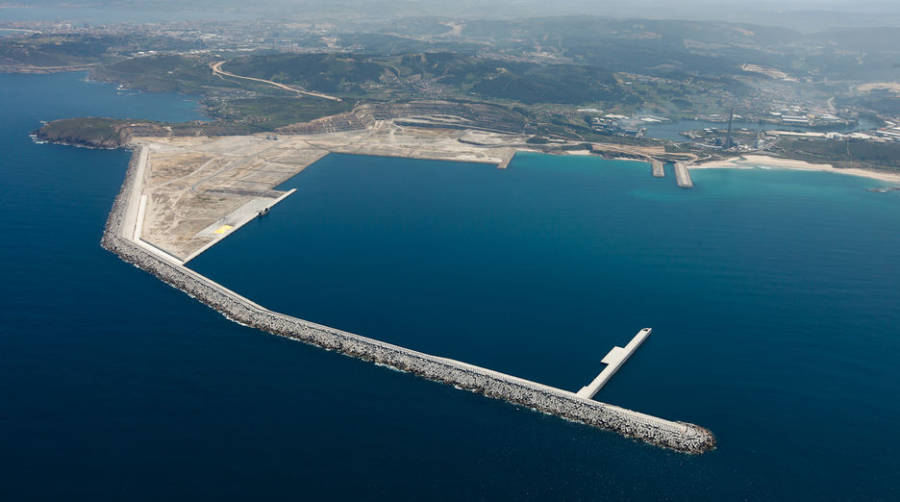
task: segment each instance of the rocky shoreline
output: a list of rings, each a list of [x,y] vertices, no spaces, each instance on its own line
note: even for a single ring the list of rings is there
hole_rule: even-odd
[[[427,379],[448,384],[493,398],[500,399],[573,421],[607,430],[654,445],[686,453],[697,454],[713,449],[716,444],[715,436],[707,429],[691,424],[666,420],[601,402],[581,398],[570,392],[465,363],[423,353],[310,322],[266,309],[191,270],[158,257],[137,243],[124,233],[125,217],[136,179],[136,173],[141,156],[140,151],[133,155],[125,180],[109,214],[102,240],[102,246],[122,259],[148,272],[236,322],[274,334],[417,375]]]

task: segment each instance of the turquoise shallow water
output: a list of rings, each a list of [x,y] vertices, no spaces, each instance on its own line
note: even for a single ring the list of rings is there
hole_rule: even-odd
[[[449,499],[890,500],[898,498],[900,405],[898,401],[900,193],[866,193],[875,182],[821,173],[713,170],[694,172],[695,190],[677,190],[673,179],[653,180],[645,166],[587,158],[519,155],[505,172],[490,166],[336,155],[327,157],[285,184],[299,192],[192,263],[193,267],[268,306],[323,323],[575,390],[599,372],[602,355],[646,325],[656,332],[597,398],[613,403],[706,426],[718,434],[720,449],[697,458],[675,454],[235,325],[164,284],[101,250],[98,244],[105,216],[124,174],[128,154],[32,144],[26,134],[42,120],[80,114],[134,116],[175,120],[194,118],[193,105],[178,96],[116,95],[110,86],[84,83],[79,75],[1,76],[3,109],[0,206],[7,217],[0,220],[0,295],[0,499],[347,498]]]

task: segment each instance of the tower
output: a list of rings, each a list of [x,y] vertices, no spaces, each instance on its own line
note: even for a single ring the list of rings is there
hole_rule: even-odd
[[[727,133],[726,139],[723,148],[727,149],[735,146],[732,137],[732,129],[734,112],[734,108],[731,108],[729,117]]]

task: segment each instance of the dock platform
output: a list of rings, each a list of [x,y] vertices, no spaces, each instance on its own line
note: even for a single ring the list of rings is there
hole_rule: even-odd
[[[192,260],[232,233],[259,216],[266,213],[274,206],[297,191],[294,187],[286,192],[282,192],[277,198],[265,197],[259,197],[255,198],[196,234],[212,239],[208,243],[195,251],[183,259],[182,263],[185,264]]]
[[[516,150],[514,150],[504,155],[502,161],[496,166],[500,169],[506,169],[516,154]]]
[[[588,385],[581,388],[577,393],[578,396],[587,399],[592,399],[599,391],[651,334],[651,328],[645,328],[640,330],[624,348],[616,346],[600,361],[608,366]]]
[[[692,188],[693,184],[687,165],[681,162],[676,162],[674,165],[675,172],[677,185],[682,188]]]
[[[652,171],[652,176],[659,178],[665,177],[664,164],[663,162],[655,158],[651,158],[650,160]]]

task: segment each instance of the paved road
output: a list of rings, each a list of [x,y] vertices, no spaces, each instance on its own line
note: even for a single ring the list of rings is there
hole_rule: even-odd
[[[269,80],[238,75],[221,69],[221,68],[225,61],[221,61],[216,63],[211,64],[210,67],[215,75],[224,76],[254,81],[268,84],[277,87],[281,89],[300,94],[335,101],[342,101],[341,98],[312,91],[308,91],[300,89],[280,83]]]

